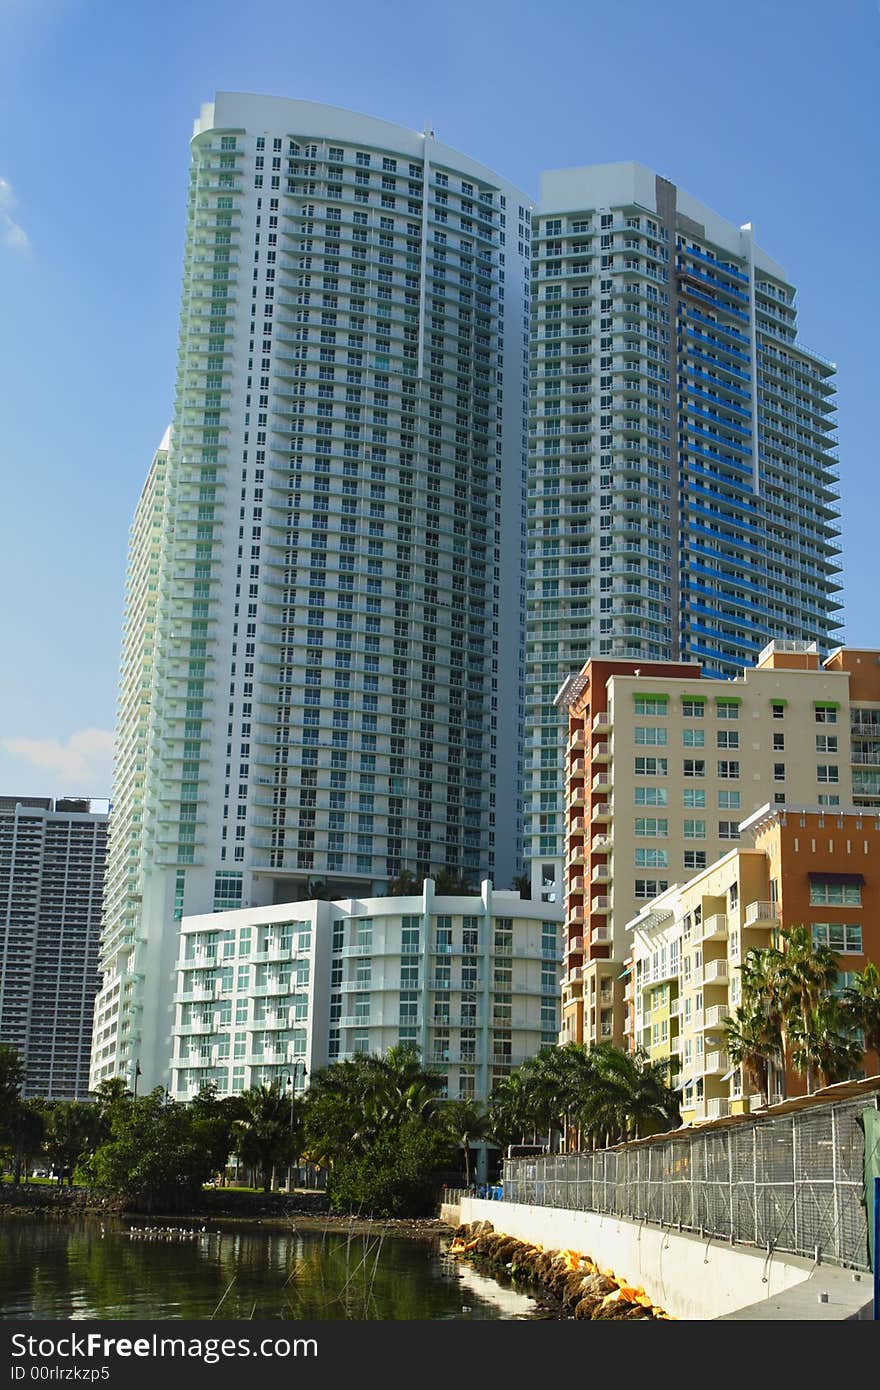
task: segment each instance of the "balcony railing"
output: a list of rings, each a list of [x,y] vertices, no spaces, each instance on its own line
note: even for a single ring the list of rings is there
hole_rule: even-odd
[[[701,935],[702,941],[727,939],[727,916],[723,914],[715,914],[703,920]]]
[[[764,926],[768,927],[775,926],[778,920],[776,906],[770,901],[756,901],[746,906],[743,921],[743,926],[747,927]]]
[[[715,960],[705,964],[703,968],[703,981],[704,985],[716,983],[727,985],[729,978],[728,960]]]

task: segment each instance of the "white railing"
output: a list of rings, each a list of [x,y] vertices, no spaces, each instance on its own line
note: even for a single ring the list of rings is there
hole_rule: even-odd
[[[746,907],[743,922],[744,926],[754,925],[758,922],[766,922],[770,924],[775,924],[777,917],[777,910],[775,905],[768,901],[754,901]]]

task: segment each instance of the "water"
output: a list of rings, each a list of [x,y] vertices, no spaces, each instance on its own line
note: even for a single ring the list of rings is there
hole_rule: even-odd
[[[448,1260],[444,1237],[407,1238],[375,1232],[366,1235],[337,1230],[273,1234],[240,1227],[179,1240],[150,1240],[130,1235],[130,1228],[145,1222],[84,1220],[63,1222],[17,1218],[0,1222],[0,1319],[209,1319],[216,1309],[218,1318],[319,1320],[500,1319],[528,1316],[535,1310],[535,1300]]]

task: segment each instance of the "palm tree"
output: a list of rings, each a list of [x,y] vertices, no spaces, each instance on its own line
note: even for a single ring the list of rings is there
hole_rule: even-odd
[[[727,1051],[734,1066],[742,1067],[752,1091],[759,1094],[764,1105],[769,1104],[771,1059],[774,1054],[775,1039],[768,1035],[765,1018],[757,1008],[740,1005],[723,1021]]]
[[[306,1104],[304,1121],[309,1155],[315,1162],[332,1163],[334,1155],[343,1152],[366,1152],[376,1140],[412,1118],[431,1123],[437,1118],[444,1078],[438,1073],[425,1068],[420,1061],[418,1048],[411,1044],[400,1044],[389,1049],[384,1056],[365,1054],[324,1068],[313,1075]]]
[[[776,1090],[784,1096],[786,1091],[786,1064],[784,1018],[781,983],[782,955],[774,946],[761,949],[751,948],[746,954],[741,970],[743,1008],[750,1019],[749,1031],[767,1062],[767,1102]]]
[[[577,1116],[578,1127],[597,1144],[607,1145],[664,1131],[679,1126],[680,1120],[678,1093],[668,1085],[668,1063],[666,1059],[652,1061],[642,1049],[630,1054],[606,1042],[593,1049],[594,1079],[590,1090],[582,1096]]]
[[[521,899],[531,899],[531,880],[528,874],[522,873],[514,877],[512,881],[512,888],[520,893]]]
[[[550,1046],[524,1063],[521,1069],[526,1087],[532,1127],[548,1136],[548,1147],[552,1152],[555,1147],[555,1132],[567,1135],[572,1117],[578,1108],[581,1095],[589,1088],[593,1073],[592,1055],[589,1049],[577,1044],[570,1043],[562,1046]]]
[[[783,935],[782,963],[779,972],[779,984],[784,1022],[785,1049],[795,1066],[805,1071],[807,1093],[813,1090],[813,1051],[808,1042],[811,1022],[819,1019],[820,1004],[831,994],[838,979],[839,970],[835,954],[829,947],[813,942],[810,928],[800,925],[788,929]],[[831,1019],[831,1012],[827,1011],[823,1016],[826,1027]],[[796,1049],[800,1061],[795,1063],[794,1054]]]
[[[489,1100],[489,1134],[503,1149],[513,1142],[527,1143],[527,1133],[533,1128],[528,1084],[521,1068],[510,1073],[493,1087]]]
[[[328,901],[332,900],[332,891],[326,880],[319,878],[307,880],[306,897],[313,900]]]
[[[296,1113],[280,1081],[276,1079],[271,1085],[253,1086],[239,1096],[240,1116],[233,1124],[236,1152],[245,1165],[260,1172],[264,1193],[270,1190],[273,1170],[279,1166],[291,1162],[298,1156],[299,1132]]]
[[[816,1073],[824,1087],[850,1078],[862,1059],[863,1051],[861,1043],[847,1033],[845,1014],[839,1002],[832,994],[821,997],[805,1018],[795,1014],[791,1026],[792,1048],[792,1061],[799,1070],[805,1071],[809,1080]]]
[[[388,891],[389,896],[413,896],[419,892],[419,886],[415,875],[408,868],[402,868],[389,884]]]
[[[448,867],[444,867],[431,873],[435,883],[435,893],[439,896],[451,896],[461,894],[468,894],[474,891],[474,887],[467,875],[456,872]]]
[[[438,1098],[444,1087],[444,1076],[421,1066],[418,1046],[405,1042],[389,1048],[384,1057],[374,1058],[375,1080],[374,1103],[385,1112],[386,1122],[393,1124],[410,1115],[416,1115],[424,1119],[430,1118],[437,1112]]]
[[[486,1137],[489,1129],[489,1119],[483,1107],[470,1098],[462,1098],[457,1100],[442,1102],[441,1120],[463,1150],[465,1167],[465,1186],[471,1187],[471,1169],[470,1156],[472,1143],[478,1143]]]
[[[853,984],[844,989],[842,999],[845,1017],[850,1026],[862,1029],[865,1051],[874,1053],[880,1068],[880,971],[873,962],[869,962],[863,971],[855,975]]]

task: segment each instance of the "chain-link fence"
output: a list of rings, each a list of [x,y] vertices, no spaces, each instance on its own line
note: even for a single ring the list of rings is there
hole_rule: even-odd
[[[594,1152],[504,1160],[503,1190],[505,1201],[611,1214],[800,1255],[865,1271],[869,1268],[865,1198],[864,1134],[856,1119],[865,1108],[878,1107],[880,1098],[874,1096],[857,1101],[842,1101],[775,1117],[747,1119],[733,1126],[682,1131],[671,1136]]]

